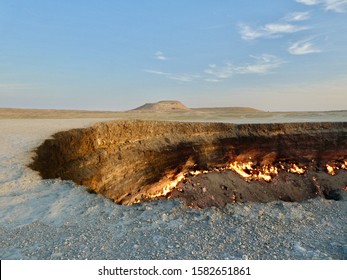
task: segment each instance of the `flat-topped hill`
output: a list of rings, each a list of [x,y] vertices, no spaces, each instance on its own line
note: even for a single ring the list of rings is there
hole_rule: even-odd
[[[233,107],[199,108],[189,108],[179,101],[173,100],[168,100],[164,101],[160,101],[155,103],[147,103],[130,111],[139,111],[162,112],[185,111],[191,111],[211,113],[211,112],[216,113],[252,113],[263,112],[263,111],[256,109],[248,107]]]
[[[168,100],[166,101],[161,101],[154,103],[147,103],[139,107],[134,109],[134,110],[143,111],[152,111],[156,112],[165,111],[187,111],[191,110],[179,101],[172,100]]]

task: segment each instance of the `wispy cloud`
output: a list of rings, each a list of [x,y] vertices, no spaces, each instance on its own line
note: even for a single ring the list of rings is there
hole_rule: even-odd
[[[157,60],[161,60],[163,61],[167,60],[167,58],[162,51],[158,51],[155,53],[155,57]]]
[[[153,74],[167,76],[169,73],[164,72],[155,70],[146,69],[145,72]]]
[[[345,13],[347,10],[347,0],[325,0],[324,2],[326,10],[331,10],[340,13]]]
[[[154,70],[146,69],[145,72],[157,75],[160,75],[165,77],[169,79],[184,82],[190,82],[200,77],[199,75],[195,74],[188,74],[182,73],[184,74],[177,73],[173,73],[165,72]]]
[[[293,33],[308,29],[310,28],[306,26],[303,26],[295,25],[288,23],[270,23],[263,26],[257,28],[253,28],[248,25],[244,24],[240,24],[239,26],[239,30],[241,35],[241,38],[245,40],[253,40],[259,38],[265,38],[278,37],[283,35],[284,34],[289,33]]]
[[[298,23],[307,20],[312,16],[309,11],[304,12],[293,12],[289,13],[284,17],[280,20],[257,27],[253,27],[247,24],[243,23],[239,24],[239,32],[242,39],[247,40],[254,40],[260,38],[274,38],[281,37],[286,34],[290,34],[309,29],[312,27],[304,25]]]
[[[199,73],[176,73],[160,71],[160,70],[147,69],[143,70],[147,73],[162,76],[168,79],[174,80],[182,82],[191,82],[196,80],[209,82],[214,83],[220,82],[231,77],[236,75],[253,74],[265,74],[270,73],[272,69],[278,68],[281,64],[285,63],[285,61],[275,56],[267,54],[263,54],[259,56],[249,56],[252,60],[251,62],[242,64],[235,64],[228,62],[221,66],[219,66],[216,64],[209,64],[206,69]]]
[[[206,78],[204,79],[206,82],[217,83],[221,81],[222,80],[215,78]]]
[[[340,13],[344,13],[347,12],[347,0],[296,0],[296,2],[306,5],[307,5],[311,6],[320,4],[323,5],[326,10],[329,10]]]
[[[220,81],[220,79],[225,79],[230,77],[234,75],[235,73],[235,69],[234,65],[230,63],[226,63],[223,67],[218,67],[214,65],[212,68],[210,64],[206,70],[205,68],[204,73],[209,75],[213,76],[212,80],[211,78],[204,79],[207,81],[211,81],[216,82]]]
[[[315,5],[321,2],[321,0],[296,0],[296,2],[301,3],[307,5]]]
[[[211,65],[206,69],[204,71],[205,74],[212,76],[212,78],[204,79],[207,81],[217,82],[218,81],[229,78],[235,75],[242,74],[265,74],[269,73],[273,69],[277,68],[285,62],[276,56],[264,54],[260,56],[251,56],[254,61],[250,63],[243,65],[237,65],[230,63],[225,63],[225,65],[221,67],[217,67],[215,64]]]
[[[321,52],[321,50],[315,47],[311,41],[312,41],[312,38],[311,38],[303,40],[299,41],[298,41],[294,43],[288,48],[288,52],[293,55],[304,55],[308,54],[317,53]]]
[[[293,12],[286,15],[284,19],[285,20],[289,22],[295,22],[308,20],[311,16],[309,11],[305,12]]]
[[[264,54],[260,56],[251,56],[255,61],[252,63],[248,65],[239,67],[239,73],[242,74],[264,74],[268,73],[273,69],[277,68],[282,64],[285,62],[281,59],[275,56],[267,54]]]

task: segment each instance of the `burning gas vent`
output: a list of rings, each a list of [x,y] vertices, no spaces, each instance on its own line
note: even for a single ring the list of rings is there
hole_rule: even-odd
[[[89,128],[72,130],[58,133],[43,143],[36,151],[36,156],[31,166],[34,170],[38,170],[43,178],[60,178],[73,181],[107,197],[118,203],[127,205],[155,199],[168,198],[182,198],[189,206],[201,208],[211,206],[220,206],[230,202],[245,201],[261,201],[265,202],[274,200],[299,201],[319,195],[328,198],[338,198],[339,192],[343,192],[347,185],[347,123],[303,123],[271,124],[242,124],[157,122],[153,121],[116,121],[105,123],[101,123]]]

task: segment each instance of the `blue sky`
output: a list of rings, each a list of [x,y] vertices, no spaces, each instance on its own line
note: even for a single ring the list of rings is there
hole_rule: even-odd
[[[109,0],[99,1],[1,0],[0,5],[0,107],[81,109],[104,110],[127,110],[145,103],[171,99],[180,100],[189,107],[228,106],[248,106],[270,111],[303,110],[338,110],[347,109],[347,0],[260,0],[222,0],[218,1],[196,0],[185,1],[181,0]]]

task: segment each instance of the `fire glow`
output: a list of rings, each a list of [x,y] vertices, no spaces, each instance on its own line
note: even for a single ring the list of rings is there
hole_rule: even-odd
[[[247,181],[257,180],[260,181],[262,180],[267,182],[271,182],[274,177],[278,175],[279,170],[283,170],[291,173],[302,174],[306,172],[306,167],[300,167],[294,163],[287,163],[285,164],[279,163],[278,166],[269,165],[257,166],[253,161],[243,162],[234,161],[229,163],[224,167],[216,168],[210,171],[206,170],[191,170],[185,173],[182,172],[175,176],[175,179],[156,192],[147,194],[146,197],[141,198],[147,200],[163,197],[169,197],[174,189],[178,189],[178,185],[185,180],[190,176],[196,177],[202,174],[205,174],[213,172],[222,172],[226,170],[231,170],[238,174],[242,177]],[[135,203],[142,202],[138,198]]]
[[[242,176],[242,177],[248,181],[251,180],[263,180],[269,182],[273,179],[272,178],[278,174],[278,169],[274,166],[265,165],[260,167],[256,167],[254,163],[250,161],[246,163],[241,163],[234,161],[236,162],[229,163],[225,169],[227,170],[231,170]]]
[[[139,203],[142,200],[150,200],[165,197],[169,198],[174,189],[178,189],[179,184],[191,176],[195,177],[204,174],[215,172],[222,172],[228,170],[230,170],[238,174],[248,182],[255,180],[260,181],[271,182],[274,177],[275,177],[282,171],[294,174],[302,175],[307,172],[308,166],[301,166],[297,163],[279,162],[274,165],[258,165],[252,161],[244,162],[233,161],[226,164],[226,167],[215,168],[211,171],[207,170],[191,170],[187,172],[182,172],[176,175],[172,181],[154,193],[150,193],[148,194],[140,200],[136,199],[135,203]],[[342,169],[347,170],[347,159],[342,162],[328,162],[325,167],[329,175],[336,175],[337,170]]]
[[[325,167],[326,167],[328,173],[333,176],[336,175],[338,170],[342,169],[347,170],[347,160],[344,160],[343,163],[341,162],[334,161],[327,163]]]
[[[150,198],[154,198],[158,197],[165,196],[169,195],[173,190],[173,189],[177,188],[178,184],[186,178],[186,175],[182,173],[180,173],[176,178],[163,188],[161,192],[153,194],[150,195]]]

